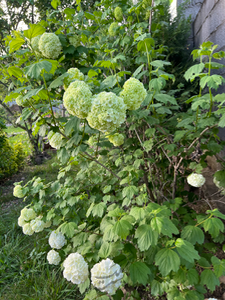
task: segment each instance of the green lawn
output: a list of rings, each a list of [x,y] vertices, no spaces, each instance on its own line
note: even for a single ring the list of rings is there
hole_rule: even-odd
[[[0,186],[0,299],[3,300],[62,300],[79,300],[84,298],[77,291],[77,286],[69,282],[63,277],[61,267],[49,265],[46,259],[47,252],[50,250],[50,246],[46,243],[47,237],[46,231],[29,236],[23,234],[22,228],[18,226],[17,221],[20,214],[20,210],[29,203],[23,203],[22,199],[15,198],[12,193],[14,182],[23,180],[24,184],[34,176],[38,176],[42,178],[47,178],[47,182],[51,181],[56,179],[59,167],[55,153],[51,159],[45,161],[44,164],[36,166],[27,166],[24,170],[17,174]]]

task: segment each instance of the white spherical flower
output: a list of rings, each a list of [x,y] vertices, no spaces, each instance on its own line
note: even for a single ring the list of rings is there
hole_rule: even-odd
[[[77,80],[77,81],[71,83],[67,89],[63,96],[63,100],[65,108],[67,109],[69,113],[78,117],[79,118],[86,118],[91,108],[92,104],[92,97],[91,99],[92,94],[90,90],[88,85],[83,81],[81,81]]]
[[[63,141],[62,140],[62,135],[59,133],[58,132],[56,133],[52,131],[50,131],[47,137],[49,141],[49,143],[52,147],[56,149],[60,149],[61,146]]]
[[[14,187],[13,194],[14,196],[18,198],[22,198],[26,195],[23,193],[23,189],[21,185],[17,185]]]
[[[60,232],[53,231],[50,235],[49,240],[49,245],[52,247],[50,248],[60,249],[66,244],[66,240],[64,235]]]
[[[80,47],[81,41],[80,36],[79,36],[75,34],[71,37],[69,37],[69,43],[75,47],[76,49],[79,45]]]
[[[119,146],[123,144],[124,142],[124,136],[122,134],[116,133],[117,134],[109,135],[107,136],[108,140],[115,146]]]
[[[203,175],[195,173],[190,174],[187,178],[188,185],[189,183],[191,186],[198,187],[202,187],[200,186],[204,185],[205,181],[205,177],[204,179]]]
[[[20,216],[18,219],[18,224],[21,228],[22,227],[26,224],[27,224],[23,217]]]
[[[35,211],[31,208],[26,208],[25,206],[25,208],[21,210],[21,215],[20,215],[25,221],[29,221],[35,219],[36,217],[36,215]]]
[[[115,130],[125,121],[126,113],[126,106],[122,98],[117,96],[111,92],[101,92],[100,94],[96,95],[93,99],[91,110],[87,118],[89,124],[92,128],[97,129],[103,132],[111,132]]]
[[[33,231],[37,233],[38,232],[44,231],[43,230],[45,227],[45,223],[38,217],[36,218],[30,222],[31,227]]]
[[[95,264],[93,268],[91,270],[91,278],[93,286],[103,292],[106,292],[112,295],[114,294],[121,284],[121,279],[123,278],[123,274],[119,265],[114,263],[111,259],[107,258],[106,260],[103,260],[99,263]]]
[[[71,82],[75,80],[78,80],[83,81],[84,79],[84,75],[83,73],[78,70],[80,69],[75,68],[71,68],[66,72],[69,73],[69,76],[64,79],[64,88],[67,89]]]
[[[68,281],[70,281],[75,284],[79,284],[84,283],[87,279],[89,275],[88,268],[88,266],[83,257],[83,256],[78,253],[71,253],[65,260],[63,263],[64,268],[63,275]]]
[[[127,106],[127,109],[130,110],[135,110],[139,108],[142,102],[143,102],[147,95],[147,92],[142,83],[138,80],[132,77],[124,83],[123,89],[120,93],[120,96],[123,97],[124,101],[124,102]]]
[[[30,223],[26,223],[22,228],[24,234],[27,235],[32,235],[34,232],[30,225]]]
[[[61,259],[61,258],[58,252],[54,250],[50,250],[47,255],[47,259],[50,265],[51,264],[58,265],[60,263]]]
[[[43,55],[44,56],[50,59],[57,59],[60,54],[62,50],[62,46],[58,36],[56,34],[52,33],[45,33],[41,35],[38,45],[39,49]]]
[[[39,43],[41,36],[42,35],[39,35],[31,39],[31,44],[32,48],[37,56],[39,57],[43,55],[42,54],[39,49]]]

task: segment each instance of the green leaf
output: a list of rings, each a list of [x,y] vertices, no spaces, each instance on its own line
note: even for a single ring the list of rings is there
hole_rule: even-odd
[[[110,254],[111,250],[110,244],[107,242],[103,242],[103,243],[100,248],[98,253],[99,257],[103,258],[107,258]]]
[[[225,275],[225,260],[221,260],[214,256],[212,256],[211,261],[213,265],[215,275],[219,278],[220,277],[224,275]]]
[[[96,290],[92,289],[94,290],[92,290],[85,294],[85,298],[82,300],[95,300],[97,296],[97,294]]]
[[[122,215],[126,212],[124,210],[119,208],[120,207],[117,207],[113,210],[109,211],[108,216],[113,217],[121,217],[121,215]]]
[[[164,68],[164,65],[171,65],[171,63],[167,61],[157,60],[155,60],[150,63],[150,64],[156,68]]]
[[[59,0],[52,0],[51,3],[52,6],[55,10],[60,4],[61,6],[61,1]]]
[[[172,105],[177,105],[177,102],[175,98],[166,94],[156,94],[154,97],[156,100],[166,104],[169,103],[174,104]]]
[[[203,88],[207,85],[210,88],[217,89],[225,80],[222,76],[214,74],[215,75],[208,76],[204,76],[206,77],[201,78],[200,83],[201,88]]]
[[[163,286],[162,285],[159,281],[153,280],[151,284],[151,294],[154,296],[161,296],[164,292]]]
[[[7,70],[10,76],[15,76],[17,78],[21,77],[23,74],[22,70],[21,69],[21,68],[14,66],[10,67],[9,66]]]
[[[205,237],[203,231],[198,227],[190,225],[187,226],[183,228],[181,235],[181,238],[186,240],[192,244],[197,244],[195,243],[203,244]]]
[[[207,213],[211,213],[215,216],[224,220],[225,220],[225,215],[222,213],[217,209],[213,209],[211,212],[211,210],[207,211]]]
[[[225,170],[221,170],[216,172],[215,171],[214,178],[218,181],[219,181],[220,186],[224,188],[225,188]]]
[[[103,202],[101,202],[97,204],[92,208],[92,215],[95,216],[102,217],[104,213],[104,212],[106,209],[106,204]]]
[[[53,88],[56,88],[63,85],[63,79],[69,76],[69,72],[68,74],[67,72],[63,74],[58,77],[53,81],[51,83],[49,87],[48,88],[49,90]]]
[[[152,228],[157,232],[160,234],[162,231],[162,235],[163,234],[170,237],[171,239],[173,234],[179,234],[179,232],[177,228],[173,223],[168,217],[156,217],[152,219],[151,224]]]
[[[147,150],[147,152],[151,151],[154,144],[154,142],[153,138],[152,138],[148,140],[143,143],[143,146],[146,152]]]
[[[156,255],[155,260],[155,264],[158,266],[161,273],[164,276],[168,275],[172,269],[175,272],[177,272],[179,268],[180,264],[180,259],[177,253],[170,249],[161,249]]]
[[[138,240],[138,246],[141,251],[145,251],[149,249],[151,245],[152,246],[155,246],[157,243],[158,237],[158,233],[152,229],[150,225],[142,225],[138,227],[135,233],[135,238],[139,239]]]
[[[177,142],[183,138],[187,132],[186,130],[179,130],[175,132],[174,141],[175,142]]]
[[[166,84],[166,80],[165,79],[160,77],[161,78],[155,78],[150,81],[149,86],[149,91],[154,90],[152,91],[160,92],[160,90],[164,88]]]
[[[112,76],[108,76],[105,80],[103,80],[102,84],[104,87],[113,88],[117,83],[117,79],[116,75],[110,75]]]
[[[57,228],[60,229],[62,233],[67,235],[70,239],[71,238],[73,237],[75,233],[75,229],[77,229],[78,228],[76,223],[74,222],[70,222],[68,223],[66,222],[64,223]]]
[[[107,185],[102,189],[104,190],[102,190],[104,194],[109,192],[111,189],[111,185]]]
[[[25,74],[30,77],[33,78],[38,79],[38,78],[45,70],[48,74],[50,72],[52,68],[52,64],[48,61],[44,60],[46,61],[40,61],[36,63],[32,64],[29,66],[24,69],[26,69]]]
[[[130,275],[131,279],[134,284],[139,283],[145,285],[147,284],[148,280],[148,275],[152,273],[151,272],[147,265],[145,263],[138,261],[139,262],[135,262],[130,265]]]
[[[175,243],[176,249],[180,256],[186,260],[191,263],[193,263],[195,259],[200,259],[200,256],[199,256],[197,251],[195,250],[193,245],[187,241],[184,240],[180,238],[178,238]]]
[[[145,65],[146,64],[143,64],[139,66],[132,75],[132,77],[136,78],[136,77],[142,70]]]
[[[95,16],[92,14],[88,12],[86,12],[84,13],[86,18],[91,20],[95,21]]]
[[[79,130],[80,120],[80,119],[75,116],[74,116],[70,118],[66,124],[64,129],[65,131],[65,133],[67,136],[73,131],[77,132]]]
[[[222,233],[224,229],[224,225],[223,223],[220,219],[216,218],[210,218],[208,219],[203,223],[203,227],[205,231],[208,231],[211,235],[213,237],[217,237],[219,234],[221,230]]]
[[[196,269],[189,269],[187,273],[187,278],[190,285],[193,285],[198,283],[199,279],[199,275]]]
[[[219,280],[214,273],[210,270],[204,270],[201,274],[201,284],[208,286],[206,287],[208,288],[213,292],[215,289],[215,287],[220,285],[220,281]]]
[[[78,285],[80,293],[83,294],[86,290],[87,289],[88,289],[90,285],[90,281],[88,277],[87,280],[85,282]]]
[[[119,236],[123,239],[126,239],[129,234],[129,233],[132,228],[132,226],[128,221],[124,220],[120,220],[116,222],[113,227],[113,232]]]
[[[22,38],[17,37],[17,38],[10,41],[9,46],[10,48],[9,53],[11,53],[19,49],[20,49],[20,48],[25,42],[26,41]]]
[[[130,215],[131,215],[138,221],[142,221],[144,219],[145,215],[145,210],[141,207],[133,207],[132,209],[131,207]]]
[[[24,36],[31,40],[33,38],[44,33],[47,30],[39,24],[29,24],[30,29],[26,30],[24,30]]]
[[[128,186],[124,188],[122,192],[123,196],[123,197],[127,197],[129,199],[133,199],[131,198],[135,195],[133,194],[138,194],[138,188],[135,186]]]
[[[184,77],[187,81],[193,77],[193,75],[198,76],[198,74],[200,74],[204,68],[205,67],[204,63],[199,63],[201,64],[197,64],[191,67],[185,72]]]

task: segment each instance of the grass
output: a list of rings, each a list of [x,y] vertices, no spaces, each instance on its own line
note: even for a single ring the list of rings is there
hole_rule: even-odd
[[[37,233],[31,236],[24,235],[21,228],[18,226],[17,221],[21,210],[25,205],[19,200],[12,195],[13,187],[13,183],[23,180],[24,183],[36,176],[43,178],[47,178],[47,182],[55,180],[57,177],[59,165],[55,154],[53,154],[51,159],[45,161],[42,165],[32,166],[28,166],[22,171],[6,181],[0,187],[0,206],[3,205],[4,209],[0,211],[0,299],[3,300],[61,300],[84,299],[77,291],[77,286],[67,281],[62,275],[62,270],[60,266],[53,266],[48,264],[46,258],[47,253],[51,248],[46,242],[47,237],[45,232]]]
[[[75,299],[80,300],[79,296],[77,292],[77,287],[63,278],[61,270],[59,266],[51,266],[46,261],[46,253],[50,250],[50,246],[46,245],[46,234],[41,233],[30,236],[23,235],[21,228],[17,224],[18,210],[22,208],[21,206],[6,213],[0,214],[0,272],[1,276],[0,283],[0,300],[23,300],[27,299],[40,300],[55,300],[62,299],[69,300]]]

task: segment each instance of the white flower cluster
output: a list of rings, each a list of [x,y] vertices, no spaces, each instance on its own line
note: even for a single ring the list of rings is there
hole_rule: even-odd
[[[31,44],[32,48],[37,56],[40,57],[42,56],[42,54],[39,49],[39,43],[41,36],[42,35],[39,35],[31,39]]]
[[[77,80],[77,81],[71,83],[66,91],[63,96],[63,100],[65,108],[67,109],[69,113],[78,117],[79,118],[86,118],[91,108],[92,102],[92,97],[91,99],[92,94],[90,90],[88,85],[83,81],[81,81]]]
[[[116,32],[118,28],[118,23],[117,22],[113,22],[110,26],[108,30],[109,35],[111,36],[115,36],[116,34]]]
[[[79,45],[80,47],[81,41],[80,36],[79,36],[75,34],[71,37],[69,37],[69,43],[75,47],[76,49]]]
[[[70,281],[75,284],[79,284],[84,283],[87,279],[89,275],[88,268],[88,266],[83,257],[83,256],[78,253],[71,253],[65,260],[63,263],[64,268],[63,275],[68,281]]]
[[[143,102],[147,95],[146,89],[145,89],[143,84],[138,80],[132,77],[126,81],[123,87],[123,89],[120,93],[120,97],[123,97],[124,101],[124,102],[127,106],[127,109],[130,110],[135,110],[139,108],[142,102]]]
[[[58,36],[56,34],[52,33],[43,33],[40,38],[38,45],[39,49],[43,55],[44,56],[47,58],[52,59],[57,59],[60,54],[62,50],[62,46]]]
[[[106,260],[103,260],[99,263],[95,264],[91,270],[91,278],[93,286],[100,290],[100,291],[109,293],[109,294],[113,295],[121,284],[121,279],[123,278],[123,274],[119,265],[114,263],[111,259],[107,258]]]
[[[23,193],[23,189],[21,185],[17,185],[14,187],[13,194],[14,196],[18,198],[22,198],[26,195]]]
[[[44,225],[46,225],[44,221],[42,221],[40,216],[38,217],[33,220],[31,220],[30,225],[33,231],[37,233],[38,232],[39,232],[43,231],[46,226]]]
[[[52,147],[56,149],[60,149],[61,146],[63,141],[62,140],[62,136],[61,134],[57,132],[58,133],[54,133],[54,131],[50,131],[48,134],[47,139],[48,137],[49,143]]]
[[[60,249],[66,244],[66,240],[64,235],[60,232],[57,233],[56,231],[52,231],[49,237],[49,246],[50,244],[51,248]]]
[[[61,258],[58,252],[54,250],[50,250],[47,255],[47,259],[50,265],[51,264],[58,265],[60,263],[61,259]]]
[[[202,174],[193,173],[191,174],[187,177],[187,180],[188,184],[189,184],[194,187],[198,187],[197,188],[202,186],[203,184],[204,186],[205,180],[205,179]]]
[[[31,235],[35,232],[39,232],[43,231],[43,229],[48,227],[51,226],[51,222],[45,222],[41,220],[42,218],[42,216],[38,216],[37,218],[35,211],[31,208],[26,208],[25,206],[25,208],[21,210],[20,216],[18,219],[18,224],[21,228],[22,226],[23,233],[27,235]]]
[[[108,135],[107,137],[110,142],[115,146],[119,146],[123,144],[124,142],[124,136],[122,134],[116,133],[112,135]]]
[[[93,101],[90,113],[88,115],[87,120],[90,126],[103,132],[111,132],[118,128],[125,120],[126,114],[126,106],[122,98],[117,96],[111,92],[102,92],[96,95],[93,99]]]
[[[84,75],[83,73],[78,70],[80,69],[75,68],[71,68],[66,72],[69,73],[69,76],[64,79],[64,86],[65,90],[66,90],[72,81],[76,80],[80,80],[80,81],[84,80]]]
[[[119,22],[123,20],[123,12],[121,8],[120,7],[116,7],[114,10],[114,15],[117,21],[119,21]]]

